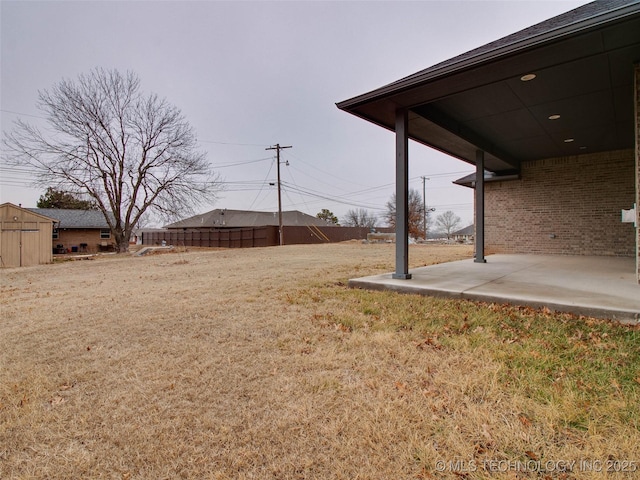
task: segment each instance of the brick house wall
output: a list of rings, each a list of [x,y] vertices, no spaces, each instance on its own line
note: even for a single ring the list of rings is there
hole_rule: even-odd
[[[635,196],[636,210],[636,223],[637,227],[636,232],[636,265],[638,282],[640,283],[640,64],[636,64],[634,68],[635,82],[635,89],[634,93],[635,103],[635,165],[636,194]]]
[[[547,159],[526,162],[522,164],[520,180],[485,183],[485,237],[487,253],[522,253],[636,256],[636,230],[631,223],[621,223],[621,210],[631,208],[636,198],[636,169],[633,149],[609,152]]]
[[[86,253],[96,253],[105,247],[101,247],[104,241],[112,250],[114,242],[112,236],[107,239],[101,239],[101,229],[58,229],[58,238],[52,239],[52,246],[55,252],[56,245],[63,245],[63,248],[67,251],[71,251],[73,247],[77,247],[77,252],[81,251],[80,244],[87,244]]]

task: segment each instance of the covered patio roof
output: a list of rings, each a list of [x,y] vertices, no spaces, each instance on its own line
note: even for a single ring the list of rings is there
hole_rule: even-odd
[[[634,148],[633,66],[640,58],[640,0],[605,0],[588,4],[463,54],[380,88],[339,103],[338,108],[394,131],[396,126],[396,114],[399,109],[408,109],[408,138],[475,165],[477,150],[484,150],[484,168],[499,176],[518,174],[522,162],[535,159]]]
[[[605,267],[589,270],[593,265],[583,270],[580,262],[569,262],[564,271],[557,271],[561,261],[556,257],[546,263],[515,256],[490,256],[490,266],[484,257],[484,182],[518,178],[524,163],[536,160],[636,148],[638,95],[634,89],[640,65],[640,0],[603,0],[590,3],[438,64],[375,90],[338,103],[338,108],[395,132],[396,142],[396,273],[373,279],[351,280],[350,285],[458,296],[464,298],[489,299],[534,305],[547,305],[557,309],[637,321],[640,314],[640,298],[634,276],[640,281],[640,264],[633,270],[633,263],[640,262],[640,243],[636,247],[636,260],[606,258],[605,262],[618,262],[629,274],[609,276]],[[476,175],[461,179],[457,183],[475,188],[475,252],[473,261],[464,262],[463,267],[440,266],[408,271],[408,142],[409,138],[476,166]],[[609,156],[590,156],[606,163]],[[470,271],[476,275],[470,286]],[[554,283],[559,278],[567,285]],[[636,178],[636,199],[639,194]]]

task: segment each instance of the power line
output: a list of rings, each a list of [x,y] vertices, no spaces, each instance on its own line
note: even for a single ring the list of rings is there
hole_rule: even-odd
[[[225,142],[218,141],[204,140],[196,140],[200,143],[218,144],[222,145],[241,146],[262,147],[266,147],[266,145],[262,144],[241,143]]]
[[[332,200],[339,199],[345,200],[356,195],[361,192],[355,192],[343,195],[339,195],[332,197],[327,197],[325,192],[319,192],[309,187],[305,187],[305,189],[298,187],[306,193],[312,195],[317,196],[323,198],[327,198]]]
[[[268,160],[272,160],[272,157],[266,157],[259,159],[232,163],[220,164],[212,164],[212,167],[219,168],[227,168],[232,167],[249,164],[256,163]]]
[[[430,178],[443,177],[460,175],[472,173],[468,170],[463,171],[445,172],[428,174],[430,173],[428,173],[424,175]],[[421,179],[423,177],[421,176],[415,176],[417,177],[411,177],[409,181]]]
[[[198,143],[218,144],[223,145],[240,146],[261,147],[265,147],[268,145],[262,144],[243,143],[227,142],[208,140],[197,140]],[[44,120],[48,120],[48,118],[36,115],[4,109],[0,109],[0,112],[36,118]]]
[[[390,183],[386,184],[372,187],[368,187],[362,190],[353,191],[343,195],[341,195],[345,197],[350,196],[356,196],[362,194],[368,193],[372,193],[376,191],[380,191],[384,189],[395,185],[395,183]],[[291,166],[289,167],[303,174],[308,176],[314,180],[314,182],[320,183],[331,186],[335,186],[335,183],[330,183],[322,181],[295,167]]]
[[[263,185],[258,192],[258,193],[251,204],[249,208],[250,211],[251,209],[259,197],[263,189],[264,185],[266,183],[272,169],[273,165],[273,160],[270,165],[270,167],[264,180]]]
[[[293,175],[292,170],[288,170],[293,182],[296,187],[298,186]],[[309,210],[309,209],[305,202],[304,197],[301,196],[301,198],[307,210]],[[289,162],[286,163],[287,167],[290,167]],[[293,204],[293,202],[290,197],[288,197],[292,204]],[[285,192],[286,194],[286,191]]]
[[[291,191],[305,195],[325,200],[336,203],[344,204],[345,205],[376,210],[384,211],[384,209],[376,205],[360,203],[345,200],[340,197],[328,197],[328,196],[316,193],[297,187],[288,184],[283,182],[283,185]]]
[[[294,155],[291,155],[297,160],[306,165],[330,177],[334,178],[343,182],[346,183],[362,186],[366,186],[337,176],[333,174],[323,170],[305,161]]]
[[[19,115],[36,118],[44,120],[49,120],[45,117],[44,117],[26,113],[13,111],[12,110],[0,109],[1,112],[17,115]]]
[[[309,208],[305,198],[313,198],[317,201],[327,201],[353,207],[365,208],[377,211],[384,211],[384,201],[377,202],[369,195],[377,192],[381,193],[394,186],[395,182],[372,186],[335,195],[329,193],[325,190],[321,191],[308,187],[300,186],[294,177],[293,170],[310,177],[314,182],[335,187],[335,181],[330,183],[294,166],[286,165],[291,167],[292,185],[279,180],[278,184],[280,188],[285,188],[290,192],[301,195],[302,204]],[[28,187],[32,184],[31,180],[38,170],[27,166],[9,166],[0,160],[0,185]],[[273,166],[273,161],[264,180],[223,181],[218,183],[226,188],[227,192],[245,192],[258,191],[252,202],[250,208],[254,206],[264,189]],[[250,160],[212,164],[215,169],[229,168],[257,163],[273,159],[273,157],[266,157]],[[341,178],[300,159],[296,156],[292,155],[302,163],[326,176],[354,185],[362,185]],[[441,178],[464,174],[469,171],[452,171],[428,174],[430,178]],[[451,204],[449,205],[434,205],[440,208],[469,208],[473,204]],[[204,143],[213,143],[244,146],[262,146],[258,144],[248,144],[208,141],[204,139]],[[410,181],[420,180],[423,176],[410,177]],[[431,190],[449,188],[451,187],[430,187]],[[281,192],[279,192],[279,205],[281,211]],[[19,113],[14,111],[1,110],[10,113]],[[278,145],[265,149],[277,149]],[[365,196],[369,196],[369,200],[361,199]],[[280,147],[281,150],[289,147]],[[378,198],[382,198],[379,194]]]

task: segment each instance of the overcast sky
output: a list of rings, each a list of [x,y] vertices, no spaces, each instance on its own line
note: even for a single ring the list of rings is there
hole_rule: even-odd
[[[312,215],[327,207],[341,218],[349,209],[363,208],[380,215],[394,190],[394,134],[337,109],[335,103],[374,89],[469,50],[586,3],[585,1],[322,1],[316,2],[224,1],[1,1],[1,129],[10,130],[17,117],[36,124],[42,121],[35,106],[39,90],[48,89],[63,78],[75,78],[97,66],[138,73],[145,93],[156,93],[179,108],[196,131],[200,144],[225,184],[215,205],[200,205],[199,212],[217,208],[277,211],[277,190],[268,184],[276,179],[275,151],[264,149],[277,143],[293,147],[282,152],[283,210],[297,209]],[[473,221],[473,191],[450,182],[473,171],[472,166],[415,143],[410,144],[410,186],[422,192],[422,176],[426,176],[426,201],[438,214],[451,209],[462,218],[465,226]],[[30,187],[28,175],[8,168],[0,162],[0,201],[33,206],[43,191]]]

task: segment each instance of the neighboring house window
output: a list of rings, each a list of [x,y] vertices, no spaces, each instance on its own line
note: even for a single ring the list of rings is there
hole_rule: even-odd
[[[109,229],[101,229],[100,234],[100,238],[103,239],[110,239],[111,237],[111,233]]]
[[[52,238],[55,239],[59,239],[59,233],[58,229],[54,228],[52,232]]]

